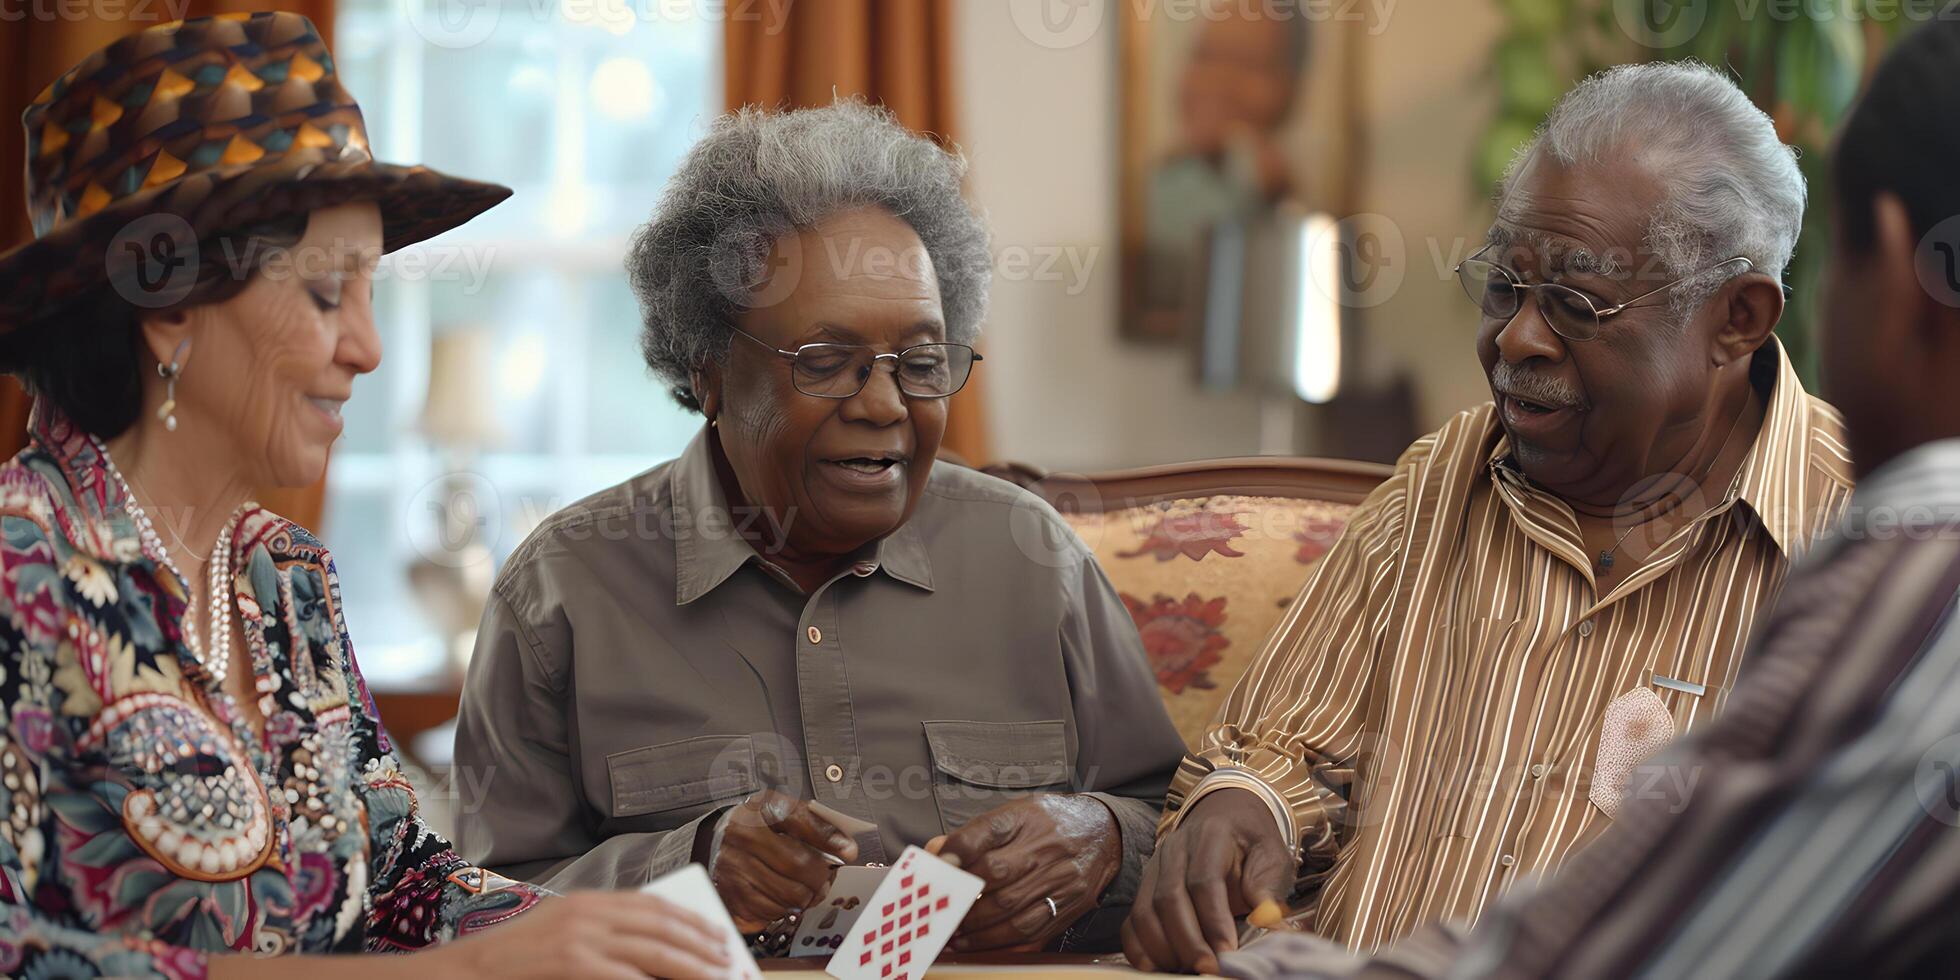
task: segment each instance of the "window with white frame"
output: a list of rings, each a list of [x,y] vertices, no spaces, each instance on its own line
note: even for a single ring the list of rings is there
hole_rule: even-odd
[[[720,24],[667,5],[624,22],[571,20],[550,0],[488,0],[496,28],[465,39],[429,32],[433,7],[403,8],[425,0],[340,0],[334,35],[338,72],[363,107],[375,156],[509,185],[515,196],[466,226],[385,260],[376,285],[376,314],[386,353],[380,370],[358,381],[330,470],[323,536],[335,552],[350,629],[365,673],[375,687],[413,686],[450,669],[441,618],[411,586],[411,568],[427,559],[441,489],[465,478],[483,514],[477,525],[489,561],[499,562],[550,512],[678,454],[700,425],[650,376],[638,351],[639,317],[621,265],[628,237],[649,215],[667,178],[720,105]]]

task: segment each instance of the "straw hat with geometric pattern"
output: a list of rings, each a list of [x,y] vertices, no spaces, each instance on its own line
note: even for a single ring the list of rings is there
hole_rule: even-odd
[[[74,300],[102,288],[148,288],[158,277],[157,261],[181,261],[181,250],[260,222],[348,202],[376,201],[383,219],[384,249],[392,251],[460,225],[509,196],[507,187],[446,176],[424,167],[384,164],[371,159],[359,106],[337,80],[331,55],[313,24],[299,14],[276,12],[226,15],[165,24],[122,38],[87,58],[52,83],[23,114],[27,135],[27,201],[36,239],[0,255],[0,335],[57,316]]]

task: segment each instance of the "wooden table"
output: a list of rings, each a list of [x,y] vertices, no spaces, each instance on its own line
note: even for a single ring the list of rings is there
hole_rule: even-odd
[[[1044,953],[1034,954],[991,953],[964,955],[949,954],[941,957],[926,973],[928,980],[956,980],[960,978],[1011,975],[1094,979],[1118,976],[1168,976],[1168,974],[1148,974],[1132,969],[1120,954],[1097,955]],[[759,964],[765,973],[822,973],[827,957],[817,957],[760,960]]]

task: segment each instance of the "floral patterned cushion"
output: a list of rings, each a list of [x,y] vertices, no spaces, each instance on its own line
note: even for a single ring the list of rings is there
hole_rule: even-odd
[[[1094,552],[1135,619],[1170,714],[1187,745],[1197,746],[1233,684],[1252,662],[1317,561],[1341,535],[1354,506],[1294,498],[1220,495],[1150,504],[1100,513],[1066,513],[1065,517]]]

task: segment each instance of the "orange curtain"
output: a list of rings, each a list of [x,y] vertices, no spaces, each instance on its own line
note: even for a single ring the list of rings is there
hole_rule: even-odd
[[[29,103],[56,77],[114,39],[157,25],[169,4],[129,4],[130,18],[77,18],[28,16],[8,25],[0,35],[0,116],[0,252],[27,241],[32,235],[24,198],[25,133],[18,120]],[[259,10],[286,10],[307,14],[330,44],[333,24],[333,0],[286,0],[246,2],[239,0],[190,0],[184,17]],[[264,506],[304,526],[317,529],[323,509],[325,477],[307,489],[263,489],[258,496]],[[10,376],[0,381],[0,459],[11,457],[26,444],[27,396]]]
[[[956,129],[951,72],[951,0],[825,0],[821,3],[786,4],[787,20],[778,23],[772,16],[728,18],[724,47],[726,104],[731,109],[752,104],[771,109],[829,105],[835,97],[859,96],[889,108],[903,125],[952,146]],[[944,447],[976,467],[992,460],[983,409],[985,372],[977,369],[967,387],[952,399]]]

